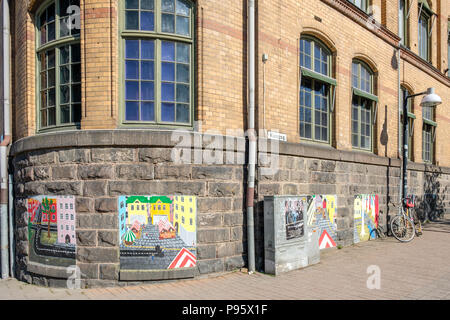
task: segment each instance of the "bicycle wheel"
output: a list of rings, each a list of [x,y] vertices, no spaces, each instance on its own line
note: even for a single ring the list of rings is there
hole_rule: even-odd
[[[414,238],[415,234],[415,229],[414,224],[409,218],[404,215],[397,215],[392,219],[391,224],[391,231],[395,238],[400,241],[403,242],[408,242],[412,240]]]

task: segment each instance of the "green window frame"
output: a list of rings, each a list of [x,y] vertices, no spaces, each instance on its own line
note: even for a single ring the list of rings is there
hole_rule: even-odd
[[[370,4],[370,0],[347,0],[351,3],[363,11],[367,13],[368,13],[369,6]]]
[[[37,116],[37,127],[39,132],[63,129],[76,129],[80,127],[81,117],[81,61],[80,30],[76,25],[70,25],[76,17],[77,12],[72,10],[72,6],[80,6],[80,0],[51,0],[42,4],[36,13],[36,67],[37,71],[36,84],[38,91],[36,96]]]
[[[437,123],[434,120],[435,115],[435,111],[433,107],[423,107],[422,110],[423,125],[422,126],[422,158],[425,163],[434,163],[434,157],[435,143]]]
[[[194,26],[195,9],[194,2],[189,0],[125,0],[120,2],[121,9],[120,30],[120,87],[120,126],[125,127],[157,127],[174,128],[185,127],[192,128],[194,119],[194,85],[195,81],[194,66]],[[128,52],[135,52],[129,47],[139,42],[138,56],[130,56]],[[129,72],[134,68],[137,72]]]
[[[333,112],[335,88],[337,84],[336,80],[331,77],[333,60],[331,51],[321,42],[316,38],[309,36],[302,36],[300,40],[300,52],[299,56],[300,62],[300,79],[299,124],[299,130],[300,138],[307,141],[330,144],[332,133],[332,112]]]
[[[414,132],[414,124],[416,117],[414,113],[413,103],[413,99],[408,99],[407,111],[408,121],[408,139],[407,143],[408,147],[408,160],[413,161],[414,139],[413,140]],[[412,95],[412,94],[409,90],[402,86],[401,89],[400,101],[402,102],[402,106],[400,110],[401,120],[402,125],[403,123],[403,102],[406,94],[408,93],[408,95]],[[401,144],[403,141],[403,130],[400,130],[400,138]]]
[[[373,139],[374,124],[376,117],[378,101],[378,97],[373,94],[374,82],[374,74],[368,65],[359,60],[354,60],[352,63],[352,95],[351,118],[351,133],[352,147],[356,149],[373,152],[374,137]]]
[[[426,1],[419,1],[419,5],[420,15],[418,21],[418,47],[419,45],[418,52],[420,57],[425,60],[429,62],[431,61],[431,37],[430,33],[431,25],[432,12],[427,9],[428,5],[425,5]]]
[[[399,17],[399,36],[401,39],[401,44],[404,46],[409,48],[409,21],[410,7],[409,0],[400,0]]]

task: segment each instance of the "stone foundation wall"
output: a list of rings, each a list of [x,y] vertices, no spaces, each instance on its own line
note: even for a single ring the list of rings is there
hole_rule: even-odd
[[[118,207],[118,195],[197,195],[197,261],[196,274],[229,271],[244,266],[246,259],[244,240],[246,232],[244,224],[243,201],[244,164],[195,164],[193,151],[190,164],[173,163],[172,153],[175,142],[171,140],[171,132],[87,131],[79,132],[51,134],[28,138],[16,142],[12,150],[15,182],[16,250],[17,255],[16,276],[21,280],[42,285],[66,286],[66,279],[69,275],[60,270],[42,265],[28,264],[27,201],[29,197],[41,195],[75,195],[76,227],[77,248],[76,253],[76,264],[82,273],[82,287],[107,286],[122,284],[119,280]],[[244,162],[244,152],[236,150],[232,152],[239,163]],[[182,154],[190,150],[175,149]]]

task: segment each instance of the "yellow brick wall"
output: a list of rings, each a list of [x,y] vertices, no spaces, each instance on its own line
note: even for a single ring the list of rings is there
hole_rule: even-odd
[[[372,32],[332,6],[345,7],[342,0],[317,0],[305,2],[296,0],[258,0],[257,5],[257,123],[261,129],[264,124],[263,109],[265,105],[265,129],[276,129],[288,135],[288,141],[299,142],[298,106],[299,102],[299,39],[302,34],[314,35],[326,43],[334,53],[335,70],[334,75],[338,83],[336,101],[334,135],[337,149],[351,150],[351,59],[359,58],[369,63],[378,74],[376,93],[380,100],[377,117],[375,144],[376,154],[396,158],[398,154],[398,70],[392,66],[398,63],[396,47],[390,42],[382,39],[379,32]],[[246,129],[247,89],[247,6],[246,1],[195,0],[196,78],[195,119],[202,121],[202,131],[215,129],[224,134],[227,129]],[[81,34],[82,62],[82,129],[113,129],[119,127],[119,68],[119,0],[81,0],[82,29]],[[449,81],[433,69],[443,72],[447,67],[447,20],[450,15],[450,2],[442,0],[434,0],[431,7],[439,15],[433,30],[432,60],[433,68],[417,59],[415,63],[403,58],[400,64],[401,81],[410,84],[416,92],[434,86],[445,102],[437,111],[437,160],[441,165],[450,166],[448,122],[445,110],[449,103]],[[14,66],[15,70],[14,103],[14,139],[36,134],[35,49],[34,13],[28,13],[30,0],[16,1],[15,12],[14,38]],[[398,1],[372,0],[372,8],[379,7],[378,18],[385,27],[384,36],[392,40],[398,29]],[[411,51],[417,54],[417,19],[418,9],[415,0],[409,17]],[[417,161],[421,161],[421,130],[416,125],[414,150]],[[388,143],[383,145],[380,138],[384,125],[387,129]],[[261,57],[265,52],[270,56],[264,69]],[[421,122],[421,111],[417,110],[417,123]],[[32,1],[37,3],[32,6],[33,10],[43,1]],[[262,77],[265,70],[265,83]]]

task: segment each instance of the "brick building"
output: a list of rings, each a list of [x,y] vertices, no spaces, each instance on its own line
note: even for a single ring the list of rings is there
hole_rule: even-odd
[[[44,266],[31,274],[27,270],[28,243],[27,234],[27,198],[36,195],[74,195],[76,206],[76,262],[85,276],[83,283],[90,286],[116,284],[120,279],[118,195],[184,195],[197,197],[197,274],[227,271],[247,265],[246,186],[246,158],[245,139],[236,133],[247,130],[248,72],[247,1],[185,0],[23,0],[9,1],[11,22],[11,123],[10,172],[14,174],[14,196],[16,224],[16,276],[23,280],[57,284],[60,272]],[[287,141],[279,143],[279,169],[274,176],[260,170],[269,164],[257,163],[255,229],[257,269],[263,269],[263,199],[265,195],[330,194],[337,196],[336,243],[343,245],[353,244],[353,202],[356,194],[377,194],[379,198],[380,223],[386,223],[388,215],[396,213],[392,206],[399,198],[401,97],[434,87],[444,103],[435,110],[422,108],[418,96],[409,107],[409,190],[424,204],[429,197],[434,199],[434,209],[444,211],[450,207],[450,131],[448,111],[450,98],[449,57],[450,2],[443,0],[356,1],[338,0],[257,0],[256,11],[256,127],[268,148],[259,147],[258,158],[263,159],[272,144],[266,139],[269,130],[286,134]],[[180,140],[172,138],[175,131],[192,133],[191,140],[207,153],[214,138],[227,136],[234,130],[236,138],[221,160],[214,163],[199,161],[189,148],[175,149],[192,160],[190,164],[174,162],[173,151]]]

